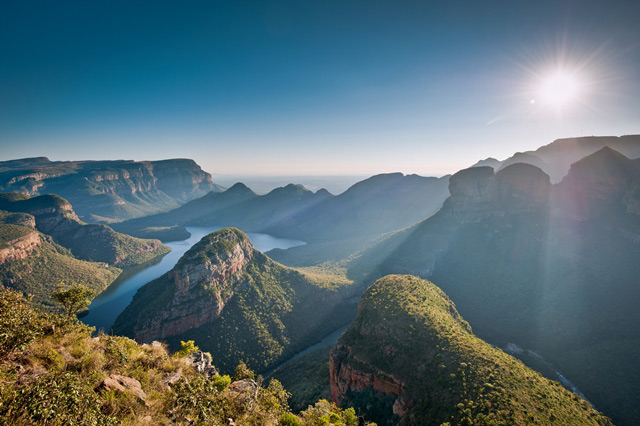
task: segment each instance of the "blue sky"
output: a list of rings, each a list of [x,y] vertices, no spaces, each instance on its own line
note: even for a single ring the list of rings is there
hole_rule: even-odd
[[[244,174],[365,174],[396,171],[427,175],[454,172],[490,155],[502,159],[517,151],[533,149],[565,136],[640,134],[640,1],[320,1],[298,0],[294,1],[180,1],[58,1],[4,3],[0,23],[0,160],[39,155],[57,160],[193,158],[209,172]],[[581,84],[578,95],[560,109],[538,102],[540,82],[560,69],[575,75]]]

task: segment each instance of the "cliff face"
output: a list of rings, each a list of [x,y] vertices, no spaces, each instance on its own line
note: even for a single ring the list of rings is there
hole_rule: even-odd
[[[3,194],[0,198],[0,209],[15,212],[20,212],[26,214],[24,219],[34,226],[37,230],[52,237],[59,244],[71,250],[77,258],[85,260],[103,262],[120,267],[141,263],[169,251],[159,240],[144,240],[117,233],[105,225],[88,225],[81,222],[68,201],[56,195],[46,195],[31,198],[25,195],[11,194]]]
[[[358,315],[329,356],[332,401],[343,406],[353,405],[369,419],[380,424],[484,424],[488,423],[505,424],[554,423],[559,424],[610,424],[609,420],[576,395],[537,374],[515,359],[474,336],[469,325],[459,315],[454,305],[442,291],[430,282],[411,276],[390,275],[379,280],[365,292],[360,303]]]
[[[42,242],[40,235],[36,232],[32,231],[4,243],[4,244],[0,249],[0,266],[6,262],[10,262],[27,258],[30,254],[40,246]],[[3,233],[6,232],[5,227],[0,227],[0,229]]]
[[[355,292],[350,282],[316,274],[311,276],[279,264],[255,249],[246,235],[236,228],[227,228],[208,235],[190,249],[169,272],[139,289],[131,303],[114,322],[113,331],[146,342],[161,338],[178,349],[180,340],[195,340],[201,349],[212,353],[218,367],[223,369],[232,368],[241,360],[261,373],[325,336],[328,330],[334,330],[349,321],[352,311],[343,306]]]
[[[234,230],[226,230],[208,239],[205,243],[216,247],[216,251],[204,251],[210,255],[200,256],[203,252],[197,250],[189,251],[167,275],[168,283],[171,287],[172,298],[166,303],[161,311],[156,312],[148,319],[135,328],[135,339],[144,342],[163,339],[183,333],[191,329],[199,327],[219,317],[227,302],[248,279],[242,271],[254,256],[253,246],[246,236],[242,236]]]
[[[118,220],[166,211],[192,199],[202,196],[211,191],[218,191],[222,189],[213,183],[209,174],[203,171],[193,160],[181,159],[149,162],[119,161],[98,161],[52,162],[45,158],[35,158],[0,162],[0,191],[14,191],[32,196],[55,193],[69,200],[85,220]]]
[[[443,211],[447,214],[453,216],[463,221],[478,221],[487,217],[504,215],[510,213],[536,212],[547,207],[551,190],[551,186],[549,178],[543,171],[536,167],[525,163],[517,163],[506,167],[495,173],[493,168],[486,166],[474,167],[460,171],[451,177],[449,183],[450,197],[444,202]]]

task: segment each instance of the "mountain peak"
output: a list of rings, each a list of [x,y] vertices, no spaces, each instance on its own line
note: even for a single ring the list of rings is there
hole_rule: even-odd
[[[244,193],[245,194],[255,194],[252,190],[243,183],[241,182],[237,182],[225,191],[224,192],[224,193],[231,194],[231,193],[240,194]]]

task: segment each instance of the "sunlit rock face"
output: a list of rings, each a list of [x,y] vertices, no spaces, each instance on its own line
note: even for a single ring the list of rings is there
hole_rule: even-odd
[[[256,253],[248,237],[235,229],[226,229],[206,237],[196,246],[186,254],[168,274],[168,279],[173,287],[173,296],[164,306],[162,310],[154,313],[154,315],[135,329],[135,338],[142,342],[149,342],[180,334],[214,320],[220,316],[226,303],[246,281],[247,277],[243,274],[243,270]]]

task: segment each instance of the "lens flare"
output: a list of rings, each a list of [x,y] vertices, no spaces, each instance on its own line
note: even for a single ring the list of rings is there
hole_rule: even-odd
[[[567,106],[577,99],[580,93],[580,82],[577,76],[564,72],[559,72],[543,78],[539,90],[538,99],[545,104],[558,108],[562,108]]]

